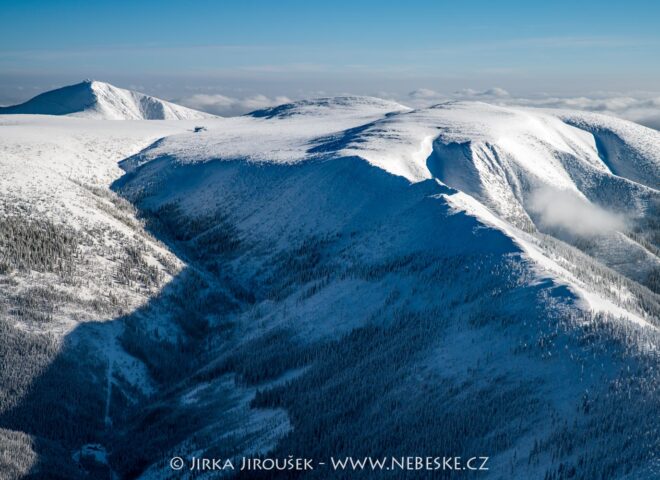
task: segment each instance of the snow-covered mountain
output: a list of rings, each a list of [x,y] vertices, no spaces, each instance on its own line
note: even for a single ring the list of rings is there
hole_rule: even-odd
[[[657,279],[660,263],[656,254],[636,232],[646,222],[655,222],[658,215],[659,132],[638,125],[597,115],[507,108],[476,102],[450,102],[426,109],[412,111],[397,104],[366,98],[353,99],[339,98],[300,102],[257,112],[250,117],[232,120],[201,134],[188,134],[168,137],[129,162],[140,163],[160,157],[168,158],[170,162],[193,164],[215,159],[243,159],[268,164],[298,164],[308,161],[356,156],[376,167],[414,183],[432,179],[459,192],[459,197],[478,203],[488,212],[516,229],[508,231],[516,240],[528,233],[545,233],[571,244],[581,246],[606,265],[658,291]],[[262,142],[252,142],[251,137],[256,129]],[[365,117],[357,118],[355,112],[363,112]]]
[[[453,102],[418,110],[372,97],[342,97],[296,102],[238,117],[165,122],[107,122],[26,115],[0,116],[0,222],[0,280],[3,292],[0,391],[0,462],[17,476],[58,470],[66,478],[171,478],[167,460],[173,456],[237,458],[242,455],[299,456],[324,461],[330,456],[490,456],[486,478],[655,478],[658,472],[660,304],[659,219],[660,133],[611,117],[575,112],[500,107],[476,102]],[[347,474],[320,469],[309,478],[336,478]]]
[[[212,115],[185,107],[137,92],[116,87],[107,83],[89,80],[43,93],[19,105],[7,107],[0,107],[0,114],[24,114],[65,115],[97,119],[126,120],[154,120],[199,119],[212,117]]]

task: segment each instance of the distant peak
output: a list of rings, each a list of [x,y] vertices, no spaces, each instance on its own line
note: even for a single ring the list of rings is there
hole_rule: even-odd
[[[64,115],[72,115],[90,118],[123,120],[128,119],[160,120],[167,119],[195,119],[212,117],[212,115],[197,111],[163,100],[130,90],[120,88],[104,82],[87,78],[81,82],[42,93],[22,104],[14,106],[0,108],[0,114],[14,114],[18,113],[29,114]]]

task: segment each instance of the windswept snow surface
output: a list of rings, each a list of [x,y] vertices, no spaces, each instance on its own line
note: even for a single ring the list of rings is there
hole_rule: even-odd
[[[277,443],[273,456],[297,451],[324,456],[344,444],[348,454],[393,448],[380,436],[395,437],[396,450],[440,443],[447,449],[460,448],[447,443],[447,431],[464,440],[487,418],[505,423],[483,429],[507,439],[498,447],[484,439],[469,444],[493,453],[492,478],[541,478],[568,470],[588,478],[610,471],[620,472],[627,444],[645,459],[631,469],[638,478],[652,478],[657,467],[648,455],[658,446],[656,425],[637,428],[657,410],[658,300],[657,185],[628,177],[611,165],[632,163],[627,171],[641,171],[655,161],[639,143],[659,144],[657,137],[639,129],[643,139],[626,138],[640,154],[629,158],[620,150],[604,158],[598,139],[585,127],[564,122],[565,113],[498,107],[482,103],[452,102],[417,111],[369,98],[339,98],[295,103],[209,124],[205,132],[170,135],[122,163],[128,173],[112,187],[180,236],[173,245],[196,252],[198,264],[220,276],[250,306],[232,317],[232,338],[216,348],[218,359],[203,371],[238,372],[252,385],[307,364],[291,359],[314,357],[310,369],[283,387],[264,390],[253,403],[264,408],[286,406],[293,431]],[[451,417],[432,433],[440,411]],[[393,411],[391,425],[380,413]],[[504,421],[510,411],[517,420]],[[621,440],[645,437],[643,442]]]
[[[657,147],[660,140],[660,131],[642,126],[634,123],[603,115],[594,114],[588,112],[558,111],[558,117],[569,124],[585,130],[593,134],[601,157],[613,173],[657,190],[660,185],[660,152]]]
[[[65,115],[97,119],[124,120],[188,120],[209,118],[214,116],[209,114],[184,107],[157,98],[133,91],[119,88],[107,83],[97,81],[87,80],[80,83],[46,92],[35,97],[22,104],[9,107],[0,107],[0,114],[24,114]]]
[[[0,114],[0,246],[16,258],[0,257],[2,363],[0,371],[0,425],[12,471],[37,474],[55,470],[68,478],[98,478],[97,472],[121,478],[171,478],[168,457],[259,455],[321,457],[329,455],[490,455],[489,478],[602,477],[656,478],[658,440],[659,196],[658,132],[607,117],[572,112],[499,107],[477,102],[451,102],[420,110],[372,97],[340,97],[296,102],[232,118],[209,118],[96,81],[45,93],[20,107],[50,115]],[[170,121],[106,121],[97,119],[190,118]],[[329,478],[319,471],[310,478]]]
[[[643,284],[660,270],[660,260],[652,248],[635,242],[628,235],[636,223],[656,218],[660,196],[654,175],[660,170],[657,153],[660,149],[660,133],[625,121],[598,115],[500,107],[478,102],[451,102],[420,110],[411,110],[397,104],[367,97],[341,97],[296,103],[259,111],[246,117],[228,119],[211,125],[206,132],[170,136],[122,165],[129,171],[152,159],[165,158],[177,164],[197,164],[217,160],[243,160],[259,163],[293,165],[303,162],[355,156],[374,166],[414,183],[434,179],[472,198],[511,228],[502,230],[523,244],[522,233],[542,232],[579,246],[589,242],[589,253],[605,265]],[[590,132],[603,129],[605,125],[619,136],[622,147],[604,157],[599,139]],[[591,308],[620,315],[622,310],[592,291]],[[574,284],[576,293],[585,291],[573,275],[560,275],[561,268],[550,268],[562,281]],[[639,322],[645,314],[637,312],[630,317]],[[489,219],[471,209],[472,213],[490,223]],[[624,155],[623,146],[636,154]],[[613,164],[627,165],[613,171]]]
[[[370,97],[341,97],[324,99],[317,102],[303,101],[254,112],[245,116],[228,118],[209,124],[207,130],[190,135],[171,136],[146,151],[134,160],[145,161],[163,155],[171,155],[178,162],[194,163],[218,159],[241,159],[246,161],[285,164],[294,164],[312,157],[318,142],[325,137],[332,138],[346,131],[358,130],[393,113],[411,110],[397,103]]]
[[[4,221],[12,219],[26,225],[53,225],[53,229],[69,230],[79,243],[79,255],[86,259],[86,265],[78,265],[64,281],[57,272],[33,270],[7,272],[3,286],[3,301],[13,298],[30,298],[43,291],[62,298],[62,305],[55,309],[49,322],[44,324],[30,320],[30,314],[10,317],[16,327],[27,331],[55,333],[58,338],[74,329],[82,322],[107,319],[115,314],[101,306],[109,299],[120,298],[123,306],[133,309],[146,301],[154,291],[133,289],[117,280],[116,272],[126,246],[140,241],[146,245],[146,254],[165,281],[170,276],[156,258],[166,258],[178,262],[167,250],[146,235],[132,211],[108,190],[108,185],[122,174],[118,161],[136,152],[163,136],[193,128],[193,122],[98,122],[77,118],[25,115],[0,115],[0,214]],[[136,364],[134,370],[127,360],[117,374],[141,390],[149,388],[143,386],[144,366]],[[107,339],[108,362],[116,362],[120,355],[111,351],[110,345],[121,328],[117,326]],[[97,302],[100,308],[89,310],[89,302]],[[7,261],[4,250],[2,260]]]

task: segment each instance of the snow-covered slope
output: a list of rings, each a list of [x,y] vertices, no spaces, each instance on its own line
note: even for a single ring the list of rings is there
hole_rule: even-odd
[[[650,285],[660,269],[660,262],[652,247],[641,244],[635,230],[656,218],[660,196],[653,175],[660,170],[659,150],[660,134],[652,130],[607,117],[591,116],[593,129],[605,121],[628,133],[627,142],[622,140],[621,145],[635,153],[627,156],[622,147],[604,156],[599,141],[590,131],[564,122],[567,113],[499,107],[477,102],[453,102],[413,111],[392,103],[365,98],[344,98],[307,101],[258,112],[251,117],[230,119],[202,133],[171,136],[124,164],[126,169],[158,157],[172,158],[178,163],[205,162],[214,159],[244,159],[256,162],[294,164],[315,159],[356,156],[379,168],[413,182],[434,179],[475,199],[495,214],[522,232],[544,232],[579,247],[585,247],[600,261],[637,281]],[[253,141],[253,131],[258,131],[259,142]],[[612,164],[626,165],[614,170]]]
[[[0,256],[2,356],[7,359],[0,369],[0,429],[26,461],[12,469],[57,468],[66,478],[94,478],[94,469],[119,478],[169,478],[169,457],[307,456],[321,461],[329,455],[489,455],[489,478],[654,478],[657,470],[659,312],[658,283],[658,136],[652,131],[607,117],[455,101],[419,111],[372,97],[343,97],[297,102],[239,117],[166,122],[112,122],[27,115],[0,116],[0,193],[2,197],[0,248],[19,253],[8,267]],[[80,459],[88,451],[103,452],[102,461]],[[65,336],[54,348],[44,333]],[[319,470],[318,478],[334,478],[334,472]],[[43,261],[43,252],[51,252],[56,261]]]
[[[25,114],[66,115],[98,119],[126,120],[131,119],[158,120],[199,119],[212,117],[212,115],[184,107],[144,94],[116,87],[107,83],[96,81],[87,80],[77,84],[46,92],[35,97],[22,104],[9,107],[0,107],[0,114]]]
[[[184,262],[148,232],[133,206],[109,190],[110,184],[124,173],[117,164],[161,138],[222,120],[217,118],[155,122],[135,120],[119,122],[60,116],[14,114],[0,116],[0,330],[2,337],[0,344],[0,423],[9,430],[0,430],[1,478],[8,472],[22,472],[6,478],[21,478],[26,475],[51,478],[55,470],[64,478],[98,478],[93,472],[88,475],[78,463],[90,462],[80,458],[89,442],[77,442],[84,431],[105,435],[118,415],[116,397],[134,405],[157,390],[158,384],[144,361],[129,352],[123,339],[127,334],[123,317],[140,314],[154,297],[173,295],[173,278],[178,287],[194,274],[186,273]],[[227,394],[236,395],[235,402],[222,401],[226,408],[242,408],[249,427],[241,423],[239,435],[254,435],[261,431],[261,448],[267,448],[287,430],[287,417],[281,410],[268,415],[248,409],[254,392],[234,389]],[[161,310],[153,321],[164,335],[180,335],[180,330]],[[73,444],[70,439],[48,440],[54,432],[69,428],[65,424],[79,431]],[[282,432],[263,431],[265,422],[281,423]]]
[[[72,281],[63,281],[56,275],[45,274],[38,268],[24,270],[20,268],[9,268],[9,274],[21,280],[5,286],[6,291],[18,296],[35,286],[46,289],[54,285],[59,291],[72,293],[85,299],[102,301],[110,295],[119,295],[133,308],[148,299],[149,292],[136,292],[130,288],[124,289],[115,282],[117,262],[125,246],[140,238],[154,247],[154,255],[166,253],[145,236],[141,224],[134,217],[130,207],[108,191],[108,185],[122,174],[117,162],[164,136],[193,129],[195,123],[184,121],[150,122],[144,121],[134,122],[91,121],[87,119],[33,115],[0,115],[0,215],[3,220],[12,219],[29,226],[31,222],[46,222],[55,229],[62,228],[74,234],[80,243],[81,253],[91,261],[90,268],[74,269]],[[55,314],[45,329],[65,333],[75,327],[82,320],[98,319],[98,315],[84,315],[81,319],[67,314]],[[1,259],[8,261],[6,253]],[[109,254],[113,250],[120,255]]]
[[[217,275],[248,308],[231,315],[230,333],[215,351],[218,359],[200,370],[204,379],[216,372],[236,372],[253,385],[308,365],[310,369],[283,387],[265,387],[254,403],[261,407],[286,406],[295,431],[277,445],[276,456],[296,450],[320,457],[345,444],[347,453],[431,448],[440,440],[445,448],[494,450],[492,478],[543,478],[570,470],[587,478],[622,470],[622,452],[633,444],[644,460],[632,467],[633,477],[652,478],[654,467],[647,448],[624,440],[645,435],[637,426],[657,410],[657,367],[659,299],[647,286],[658,289],[657,225],[654,210],[659,194],[653,183],[643,184],[609,168],[591,131],[563,122],[564,113],[499,107],[480,103],[450,103],[415,111],[368,99],[338,99],[302,102],[208,125],[207,131],[169,136],[121,164],[129,172],[113,186],[170,235],[172,245],[194,257],[197,265]],[[499,421],[505,417],[511,411],[516,421],[482,427],[507,439],[500,446],[472,437],[488,417]],[[617,158],[632,171],[654,163],[654,157],[640,153],[641,158]],[[438,420],[438,410],[453,418],[468,418],[469,426]],[[468,440],[460,447],[446,440],[448,430]],[[631,397],[637,413],[621,418]],[[644,141],[659,146],[657,138],[640,129]],[[189,448],[184,442],[169,446],[171,453]],[[629,138],[630,147],[643,151],[639,139]],[[392,410],[391,424],[378,413]],[[395,436],[395,448],[381,437]],[[644,444],[657,448],[657,437]],[[602,426],[616,424],[617,434]]]
[[[650,187],[658,189],[660,185],[660,152],[657,147],[660,140],[660,132],[634,123],[607,116],[585,112],[565,111],[557,111],[557,116],[567,123],[590,132],[594,136],[600,156],[613,173]]]
[[[322,141],[313,151],[332,150],[339,154],[356,155],[392,173],[402,175],[412,181],[434,178],[476,199],[501,218],[522,230],[548,233],[574,245],[583,246],[600,261],[634,279],[650,286],[655,280],[660,267],[656,251],[638,242],[637,231],[657,221],[660,200],[658,176],[660,169],[660,132],[603,115],[507,108],[472,102],[451,102],[427,109],[398,114],[375,122],[358,131],[352,130]]]
[[[312,142],[316,139],[355,128],[360,129],[366,124],[376,121],[393,113],[410,109],[397,103],[370,97],[340,97],[336,99],[322,99],[318,102],[302,101],[257,111],[245,116],[229,118],[210,124],[206,130],[194,134],[165,138],[126,163],[123,167],[154,158],[166,152],[176,158],[178,162],[204,162],[215,158],[240,159],[256,162],[272,162],[291,165],[310,157],[309,151],[313,148]]]

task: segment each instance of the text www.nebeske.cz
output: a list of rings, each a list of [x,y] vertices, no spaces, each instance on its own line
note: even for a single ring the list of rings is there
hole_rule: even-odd
[[[361,470],[384,471],[436,471],[440,470],[451,471],[489,471],[488,464],[489,457],[483,456],[465,458],[459,457],[413,456],[394,457],[390,456],[380,457],[331,457],[326,461],[318,461],[308,458],[298,458],[290,456],[283,458],[253,458],[245,457],[237,459],[225,459],[192,457],[188,463],[179,457],[174,457],[170,463],[171,468],[177,470],[185,469],[195,471],[223,470],[260,471],[294,470],[301,471],[328,468],[333,470],[356,471]]]

